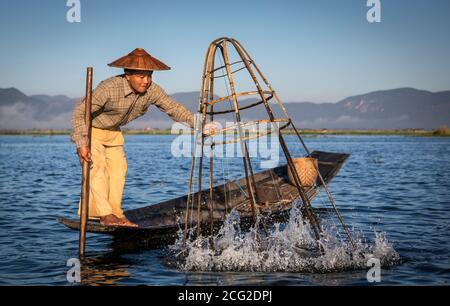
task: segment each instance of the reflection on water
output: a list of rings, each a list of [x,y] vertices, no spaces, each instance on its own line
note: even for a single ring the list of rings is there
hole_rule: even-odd
[[[405,260],[400,265],[382,268],[381,284],[448,284],[450,277],[449,269],[450,239],[448,232],[450,224],[450,138],[431,138],[368,136],[332,136],[305,139],[310,150],[319,150],[350,153],[351,155],[338,175],[329,187],[347,223],[369,241],[374,241],[376,232],[384,232],[395,250]],[[0,285],[40,285],[47,284],[70,285],[66,278],[68,259],[77,257],[78,233],[67,229],[55,221],[59,217],[75,217],[80,189],[80,171],[73,147],[67,136],[36,137],[24,136],[0,136],[0,266]],[[164,249],[146,249],[138,245],[120,243],[107,236],[87,234],[88,259],[82,269],[83,284],[92,285],[106,284],[191,285],[363,285],[367,284],[366,270],[327,272],[329,273],[222,271],[184,271],[167,259],[170,253]],[[173,158],[170,153],[172,136],[151,136],[127,135],[125,149],[128,161],[127,181],[125,188],[124,209],[133,209],[186,194],[190,158]],[[220,172],[232,177],[242,170],[240,158],[216,164]],[[287,136],[287,142],[294,156],[304,155],[292,137]],[[321,205],[320,196],[313,205]]]
[[[131,273],[127,270],[132,263],[120,257],[115,257],[106,255],[104,256],[90,257],[84,260],[81,266],[81,284],[86,285],[112,285],[117,283],[123,279],[129,277]]]

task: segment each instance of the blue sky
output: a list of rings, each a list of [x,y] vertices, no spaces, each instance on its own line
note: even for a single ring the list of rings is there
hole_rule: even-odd
[[[105,65],[137,47],[143,47],[151,54],[171,66],[173,70],[155,73],[154,78],[169,93],[199,90],[204,57],[207,46],[215,38],[225,36],[236,38],[244,45],[284,101],[335,102],[348,96],[380,89],[407,87],[436,91],[450,90],[450,0],[417,1],[405,0],[381,0],[381,23],[369,23],[366,19],[366,0],[353,0],[267,1],[263,0],[191,1],[173,0],[155,1],[81,0],[81,23],[68,23],[66,0],[14,1],[1,0],[0,5],[0,31],[2,43],[0,49],[0,88],[15,87],[27,94],[62,94],[75,97],[83,95],[86,66],[94,66],[94,84],[121,71]]]

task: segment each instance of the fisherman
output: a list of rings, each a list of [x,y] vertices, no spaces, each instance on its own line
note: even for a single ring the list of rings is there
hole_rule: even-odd
[[[174,120],[194,127],[194,116],[192,112],[168,96],[162,88],[152,81],[152,75],[154,70],[169,70],[169,67],[149,54],[142,48],[138,48],[107,65],[124,69],[124,73],[104,80],[96,87],[92,94],[92,114],[91,151],[88,146],[88,133],[85,122],[85,99],[78,103],[74,108],[72,115],[72,130],[71,139],[76,144],[78,157],[81,165],[85,161],[91,163],[90,177],[89,212],[89,217],[99,219],[100,223],[107,226],[124,226],[137,227],[137,225],[126,218],[121,207],[127,164],[123,148],[124,140],[120,127],[145,114],[150,106],[154,105]],[[217,126],[212,122],[205,125],[204,131],[206,135],[213,134]]]

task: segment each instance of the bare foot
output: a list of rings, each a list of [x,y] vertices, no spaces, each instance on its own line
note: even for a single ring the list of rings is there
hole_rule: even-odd
[[[123,222],[123,226],[136,227],[137,229],[138,225],[134,223],[129,220],[124,216],[120,218],[119,219]]]
[[[121,226],[124,224],[122,220],[113,214],[111,214],[104,216],[100,217],[100,223],[105,226]]]

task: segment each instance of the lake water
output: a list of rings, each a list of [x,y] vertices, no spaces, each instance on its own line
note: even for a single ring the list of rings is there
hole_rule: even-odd
[[[385,237],[381,240],[399,255],[399,260],[381,270],[381,284],[422,285],[449,284],[450,277],[450,138],[425,138],[390,136],[331,136],[304,138],[311,151],[316,150],[351,153],[351,155],[329,187],[346,221],[354,232],[371,243],[379,232]],[[0,285],[70,285],[66,278],[68,259],[77,257],[78,233],[67,229],[55,220],[59,217],[75,217],[80,189],[80,168],[68,136],[0,136]],[[248,270],[220,271],[196,266],[196,272],[168,262],[167,249],[125,251],[114,243],[109,236],[87,234],[88,259],[84,269],[84,284],[211,285],[369,285],[366,276],[368,269],[359,266],[311,272],[300,269],[275,270],[276,272]],[[186,186],[190,165],[190,157],[175,158],[171,153],[171,144],[175,136],[169,135],[155,136],[127,135],[125,148],[128,162],[128,170],[123,205],[124,209],[140,207],[186,194]],[[234,178],[241,168],[239,159],[230,159],[221,171]],[[295,137],[288,135],[287,140],[293,155],[303,155]]]

